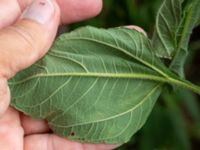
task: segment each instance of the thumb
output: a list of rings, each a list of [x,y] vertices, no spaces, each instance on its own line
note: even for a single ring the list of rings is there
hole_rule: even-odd
[[[0,78],[0,120],[3,113],[4,115],[5,110],[6,111],[10,101],[10,91],[8,87],[7,82],[5,79]]]
[[[59,23],[60,19],[60,13],[59,8],[54,0],[35,0],[25,11],[17,23],[12,26],[7,27],[0,31],[0,77],[8,79],[15,75],[19,71],[28,67],[34,63],[46,53],[50,47],[52,42],[55,37]]]
[[[53,0],[35,0],[25,11],[17,23],[4,29],[0,31],[0,116],[5,112],[9,104],[10,98],[10,94],[9,89],[7,84],[7,80],[14,76],[17,72],[30,66],[45,54],[48,50],[56,34],[57,30],[60,20],[60,12],[58,7]]]

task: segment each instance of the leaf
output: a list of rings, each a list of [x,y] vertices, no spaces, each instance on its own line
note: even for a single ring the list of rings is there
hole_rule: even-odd
[[[185,150],[189,150],[189,140],[187,134],[187,130],[184,128],[185,122],[182,120],[181,115],[179,112],[174,110],[168,106],[166,108],[165,101],[163,106],[163,100],[161,103],[161,104],[157,103],[154,108],[148,120],[144,126],[140,133],[141,133],[137,140],[139,141],[139,150],[150,150],[157,149],[162,150],[166,148],[168,149],[179,150],[177,149]],[[171,102],[172,101],[175,102],[177,101],[172,98]],[[162,138],[160,138],[162,134],[163,135]],[[158,100],[162,100],[163,99],[160,99]]]
[[[134,133],[138,131],[143,125],[147,119],[161,91],[163,82],[167,82],[172,83],[192,89],[200,93],[198,88],[180,80],[169,71],[154,54],[150,43],[148,39],[140,33],[136,31],[122,28],[109,29],[107,30],[90,27],[86,27],[67,34],[62,35],[54,44],[49,53],[41,60],[29,68],[16,75],[9,83],[12,95],[12,106],[30,116],[47,120],[50,127],[56,134],[71,139],[85,142],[106,143],[123,143],[128,141]]]
[[[185,0],[165,0],[159,10],[156,21],[156,27],[153,39],[153,44],[155,49],[158,56],[171,59],[172,61],[170,65],[171,70],[178,74],[182,77],[184,77],[184,66],[185,62],[188,52],[188,45],[190,37],[191,34],[198,21],[197,21],[200,16],[199,9],[200,5],[198,1],[199,0],[195,0],[190,3],[185,7],[182,6],[184,1]]]
[[[193,7],[193,9],[195,13],[193,15],[193,23],[195,23],[195,27],[199,26],[200,24],[200,8],[199,10],[200,5],[199,0],[189,0],[191,1],[187,1],[187,6],[189,7]]]
[[[175,54],[172,61],[170,65],[171,70],[172,70],[177,73],[181,76],[183,77],[184,75],[184,66],[188,53],[188,48],[190,37],[194,28],[196,27],[198,20],[198,19],[200,16],[200,5],[199,0],[193,0],[192,3],[188,4],[184,10],[183,18],[181,23],[179,32],[178,33],[178,43]]]
[[[198,100],[195,94],[190,91],[184,90],[179,90],[179,92],[177,94],[179,99],[181,100],[183,104],[182,104],[186,110],[193,121],[197,123],[200,121],[200,108],[198,106]]]
[[[170,121],[171,122],[173,126],[172,129],[174,133],[173,138],[175,135],[176,139],[177,140],[172,140],[175,141],[175,146],[176,144],[178,150],[179,149],[187,150],[191,149],[190,140],[188,132],[186,129],[186,124],[187,124],[184,117],[185,117],[181,110],[180,106],[182,105],[178,102],[178,98],[176,94],[176,92],[174,95],[166,92],[167,93],[163,93],[162,97],[166,105]]]
[[[182,6],[183,0],[164,0],[158,12],[156,20],[156,25],[154,35],[152,41],[154,47],[157,55],[160,57],[162,57],[172,59],[172,58],[174,55],[177,45],[177,35],[176,35],[179,29],[182,15]]]

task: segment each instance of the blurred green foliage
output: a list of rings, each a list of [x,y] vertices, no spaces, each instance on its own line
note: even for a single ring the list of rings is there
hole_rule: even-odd
[[[189,91],[182,90],[170,91],[166,88],[165,92],[161,96],[153,111],[144,127],[134,136],[130,142],[117,149],[119,150],[181,150],[200,149],[200,98]],[[162,0],[104,0],[104,7],[102,12],[100,15],[93,19],[79,23],[74,24],[70,26],[70,30],[76,28],[80,26],[90,25],[98,27],[102,27],[106,28],[127,25],[136,25],[140,26],[145,29],[150,37],[152,35],[154,27],[156,14]],[[196,29],[192,37],[191,42],[191,53],[188,59],[186,66],[186,77],[194,82],[200,83],[200,69],[198,69],[200,62],[199,60],[200,56],[200,39],[199,32],[200,34],[200,29]]]
[[[130,25],[132,24],[140,26],[145,29],[145,30],[150,32],[153,31],[156,13],[159,6],[162,1],[162,0],[111,0],[104,0],[104,5],[102,13],[97,17],[93,19],[91,19],[87,21],[72,25],[73,28],[80,27],[78,26],[90,25],[98,27],[102,27],[106,28],[109,27],[113,27],[125,25]]]

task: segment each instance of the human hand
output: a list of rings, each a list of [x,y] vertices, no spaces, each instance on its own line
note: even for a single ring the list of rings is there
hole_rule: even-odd
[[[7,80],[14,76],[18,72],[30,66],[39,59],[47,52],[55,37],[59,23],[67,23],[67,24],[85,19],[93,16],[99,13],[101,9],[101,0],[57,0],[57,2],[50,0],[36,0],[32,3],[33,0],[1,0],[0,3],[0,150],[78,150],[108,150],[114,148],[114,145],[92,144],[73,142],[50,133],[48,126],[44,121],[35,120],[30,118],[10,107],[8,108],[10,100],[10,92],[7,84]]]

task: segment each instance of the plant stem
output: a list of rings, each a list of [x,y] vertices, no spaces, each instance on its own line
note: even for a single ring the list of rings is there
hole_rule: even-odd
[[[184,80],[179,80],[172,78],[168,78],[169,83],[172,83],[176,85],[190,90],[200,95],[200,87],[188,81]]]

